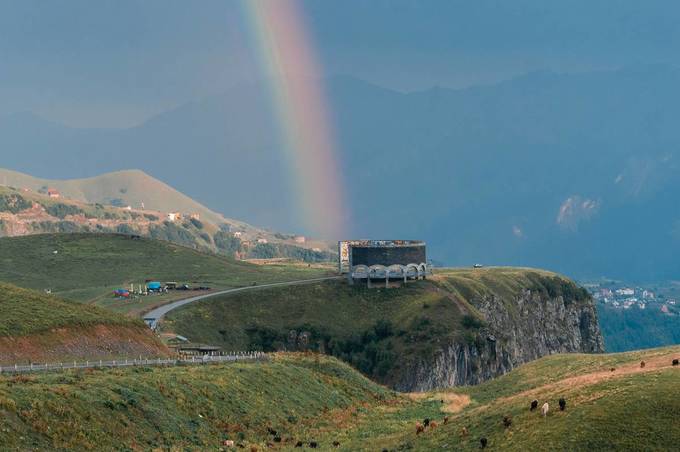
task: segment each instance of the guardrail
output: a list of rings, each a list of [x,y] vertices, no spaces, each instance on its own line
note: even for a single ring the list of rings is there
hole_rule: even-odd
[[[59,371],[73,369],[113,368],[143,366],[166,366],[189,365],[200,365],[216,363],[265,361],[269,359],[266,353],[260,352],[240,352],[231,354],[215,355],[202,355],[180,358],[149,358],[114,360],[75,361],[54,363],[48,363],[40,364],[36,363],[5,365],[0,365],[0,375],[7,374],[53,371]]]

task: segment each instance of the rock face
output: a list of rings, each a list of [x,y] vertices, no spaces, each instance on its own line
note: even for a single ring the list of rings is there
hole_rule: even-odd
[[[568,295],[551,296],[543,291],[524,289],[512,299],[505,299],[495,294],[475,297],[468,300],[485,318],[486,324],[472,340],[463,340],[452,343],[436,352],[433,360],[417,362],[408,372],[404,372],[395,389],[403,391],[425,391],[443,387],[477,384],[506,373],[522,364],[546,355],[571,352],[600,353],[604,351],[604,343],[598,326],[596,310],[593,301],[588,297],[577,299]]]

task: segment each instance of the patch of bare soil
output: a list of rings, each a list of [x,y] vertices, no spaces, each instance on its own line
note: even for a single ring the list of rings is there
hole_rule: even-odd
[[[458,394],[451,392],[442,392],[440,393],[408,393],[407,396],[413,400],[438,400],[443,401],[441,411],[454,414],[461,411],[470,404],[471,400],[469,396],[464,394]]]

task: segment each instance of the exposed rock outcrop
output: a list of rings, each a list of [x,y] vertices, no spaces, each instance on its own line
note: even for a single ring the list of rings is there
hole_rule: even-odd
[[[604,345],[597,321],[597,316],[593,300],[582,291],[554,296],[547,291],[528,287],[521,290],[518,296],[504,297],[494,294],[471,297],[468,301],[486,320],[486,326],[480,329],[473,340],[462,340],[451,343],[434,353],[434,359],[419,361],[407,371],[402,373],[395,388],[404,391],[424,391],[442,387],[476,384],[506,373],[522,364],[546,355],[569,352],[598,353],[604,351]],[[560,283],[574,285],[567,280],[558,279]]]

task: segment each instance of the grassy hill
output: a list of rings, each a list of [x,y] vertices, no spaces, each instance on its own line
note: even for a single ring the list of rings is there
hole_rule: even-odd
[[[113,234],[45,234],[20,237],[0,238],[0,280],[23,287],[41,290],[48,289],[61,296],[77,300],[92,302],[116,310],[136,312],[166,301],[167,297],[158,296],[123,302],[114,300],[110,294],[116,287],[129,287],[130,283],[142,284],[148,279],[207,285],[213,288],[224,288],[250,285],[254,282],[260,283],[290,280],[323,275],[327,272],[325,267],[287,264],[273,265],[255,265],[212,254],[208,254],[168,242]]]
[[[24,362],[28,360],[40,361],[82,357],[92,359],[114,356],[164,355],[168,352],[141,321],[122,316],[100,308],[63,300],[51,295],[24,289],[0,282],[0,363]]]
[[[278,233],[256,228],[242,222],[227,219],[193,205],[191,200],[180,204],[173,209],[151,208],[142,202],[134,203],[122,198],[94,197],[102,202],[82,201],[83,196],[75,194],[75,198],[62,194],[57,198],[49,197],[46,192],[55,185],[43,185],[35,191],[34,187],[41,182],[32,182],[29,176],[6,178],[24,185],[12,186],[0,185],[0,237],[60,232],[122,233],[139,235],[172,242],[197,249],[240,258],[288,258],[313,262],[332,260],[334,254],[328,242],[310,240],[296,241],[295,235]],[[94,178],[95,182],[102,179],[103,188],[107,186],[107,180],[112,179],[122,187],[135,186],[140,177],[119,177],[118,173]],[[138,187],[136,192],[151,197],[162,195],[164,184],[156,181],[143,188]],[[168,219],[168,212],[180,212],[182,218]],[[64,184],[78,184],[82,181],[60,181]],[[129,192],[129,188],[120,188],[121,195]],[[0,182],[7,173],[0,169]],[[131,171],[131,176],[139,176],[139,172]],[[96,185],[91,190],[105,189]],[[154,180],[141,173],[145,178]]]
[[[0,441],[9,448],[76,449],[111,449],[126,450],[162,448],[217,450],[228,438],[246,447],[292,450],[297,441],[318,443],[320,450],[479,450],[479,439],[486,436],[490,450],[560,450],[581,451],[604,450],[671,450],[680,440],[680,429],[676,423],[680,407],[680,367],[671,367],[671,360],[680,356],[680,347],[610,355],[553,355],[525,365],[505,376],[478,386],[429,393],[397,394],[375,384],[333,358],[306,354],[279,354],[266,363],[155,369],[146,368],[46,374],[27,377],[0,377]],[[550,402],[551,412],[544,419],[538,411],[528,411],[532,399]],[[415,424],[428,417],[439,424],[416,436]],[[563,396],[567,401],[566,412],[557,410],[557,400]],[[282,442],[267,433],[267,427],[276,430]],[[511,416],[512,423],[508,428],[503,425],[503,416]],[[646,367],[640,368],[640,360],[646,360]]]
[[[333,412],[352,407],[367,409],[392,397],[391,392],[369,381],[348,367],[332,359],[297,356],[284,356],[262,364],[244,364],[124,370],[112,370],[81,373],[42,375],[20,378],[0,377],[0,444],[10,449],[46,449],[148,450],[159,448],[172,450],[218,450],[226,438],[243,444],[263,447],[267,441],[273,442],[273,437],[267,433],[267,426],[276,429],[282,440],[278,445],[286,444],[289,448],[299,440],[310,441],[315,439],[306,433],[313,426],[319,426],[319,418],[330,418]]]
[[[589,340],[579,331],[561,321],[547,305],[565,303],[578,317],[580,310],[594,310],[587,293],[572,282],[552,273],[529,269],[493,268],[478,270],[441,270],[432,280],[413,283],[397,289],[368,289],[362,284],[351,286],[344,281],[329,281],[302,287],[273,288],[251,293],[235,294],[189,305],[168,314],[162,328],[199,341],[221,345],[228,349],[291,350],[318,350],[337,356],[378,381],[398,387],[414,387],[416,383],[404,383],[419,365],[429,367],[447,347],[460,346],[466,353],[464,366],[470,370],[461,384],[490,377],[493,372],[503,372],[503,366],[513,366],[507,362],[522,362],[548,353],[549,345],[513,357],[508,349],[531,348],[533,343],[513,344],[521,334],[544,335],[553,345],[562,338],[577,337],[582,344]],[[546,310],[543,324],[535,324],[528,313],[520,312],[518,300],[528,291],[534,294],[535,312]],[[552,350],[577,352],[571,344]],[[554,331],[548,326],[548,322],[556,323]],[[555,300],[562,295],[566,301]]]
[[[30,189],[35,192],[42,191],[48,188],[55,188],[66,198],[90,204],[100,203],[109,206],[112,202],[123,206],[128,205],[139,208],[143,202],[146,209],[164,212],[172,212],[177,211],[189,213],[193,212],[198,213],[207,220],[216,223],[222,223],[227,221],[222,215],[218,214],[164,183],[139,170],[130,170],[113,172],[90,178],[65,180],[42,179],[17,172],[0,168],[0,184],[4,185]],[[249,226],[244,223],[229,219],[229,222],[241,226]]]
[[[421,396],[425,400],[440,402],[441,412],[434,417],[440,426],[415,436],[415,419],[408,419],[412,406],[407,403],[398,408],[382,408],[367,415],[364,422],[346,432],[346,437],[338,439],[351,448],[401,450],[480,450],[480,437],[487,437],[489,450],[550,450],[579,451],[608,450],[672,450],[680,440],[680,428],[676,422],[680,411],[680,401],[677,396],[680,386],[680,367],[670,365],[672,360],[680,357],[680,346],[621,354],[597,355],[554,355],[528,364],[504,376],[481,385]],[[549,416],[543,418],[539,411],[544,401],[550,404]],[[557,401],[563,396],[567,402],[566,411],[559,411]],[[532,399],[539,400],[539,410],[531,412],[529,406]],[[504,416],[510,416],[512,423],[507,429],[503,423]],[[443,416],[449,416],[449,422],[443,426]],[[645,368],[639,367],[642,360],[646,362]],[[468,435],[462,434],[463,428],[467,429]]]

